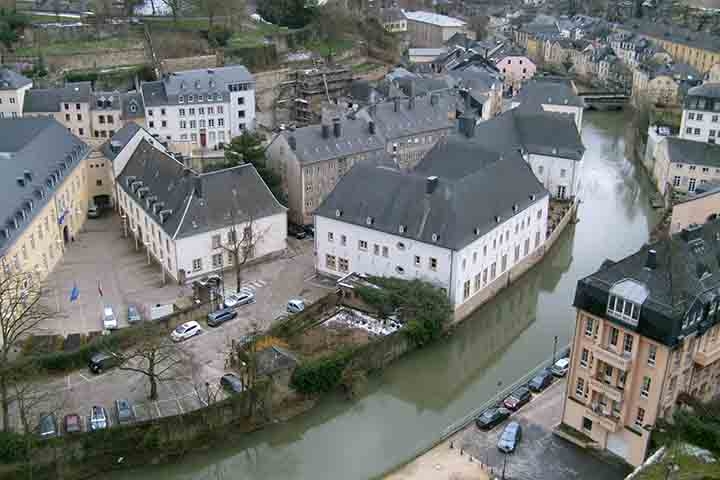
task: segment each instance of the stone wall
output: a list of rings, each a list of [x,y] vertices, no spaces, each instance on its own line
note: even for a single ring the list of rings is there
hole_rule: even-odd
[[[199,56],[177,58],[166,58],[161,61],[162,72],[167,73],[186,70],[212,68],[220,66],[217,55],[201,55]]]
[[[138,29],[127,24],[105,24],[98,28],[94,25],[86,24],[81,25],[51,26],[37,26],[25,29],[23,43],[31,45],[39,44],[46,45],[55,42],[78,41],[82,41],[111,38],[116,37],[127,37],[133,29]]]
[[[281,83],[287,80],[290,72],[290,68],[283,68],[279,69],[257,72],[253,72],[256,83],[256,104],[259,110],[266,111],[272,109],[273,104],[279,93],[279,88]]]

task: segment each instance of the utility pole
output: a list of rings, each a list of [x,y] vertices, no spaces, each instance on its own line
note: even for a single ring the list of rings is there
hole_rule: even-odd
[[[504,456],[503,467],[502,472],[501,479],[504,480],[506,479],[505,475],[507,462],[508,456],[506,453]]]
[[[558,339],[558,335],[554,336],[553,352],[552,359],[552,364],[554,364],[556,359],[557,345]]]

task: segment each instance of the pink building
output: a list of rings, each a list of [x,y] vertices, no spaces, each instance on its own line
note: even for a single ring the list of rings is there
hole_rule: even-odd
[[[512,89],[513,95],[521,88],[522,84],[533,77],[536,71],[536,66],[533,61],[523,54],[518,52],[504,52],[500,51],[491,59],[495,64],[498,69],[504,76],[504,84],[506,89]]]

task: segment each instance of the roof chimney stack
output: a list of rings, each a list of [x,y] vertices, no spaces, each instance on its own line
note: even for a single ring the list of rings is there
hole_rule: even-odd
[[[400,99],[398,98],[394,98],[393,101],[394,105],[393,109],[395,113],[399,112],[400,106]]]
[[[291,149],[291,150],[295,151],[297,147],[296,140],[296,139],[293,134],[288,137],[288,143]]]
[[[459,123],[458,125],[460,132],[468,138],[474,137],[475,124],[475,118],[469,115],[464,115],[459,118]]]
[[[376,131],[375,122],[371,120],[368,124],[368,130],[370,135],[375,135]]]
[[[324,123],[321,128],[322,134],[322,138],[325,139],[329,138],[330,134],[330,127],[329,125]]]
[[[438,177],[436,176],[428,176],[426,182],[426,194],[430,195],[434,192],[438,184]]]
[[[340,120],[336,118],[336,119],[333,120],[333,133],[336,138],[339,138],[341,135],[341,124]]]
[[[415,104],[415,98],[416,97],[412,96],[408,99],[408,109],[411,110],[414,108]]]
[[[648,252],[646,261],[646,265],[645,265],[648,269],[653,270],[657,268],[657,253],[655,249],[649,249]]]

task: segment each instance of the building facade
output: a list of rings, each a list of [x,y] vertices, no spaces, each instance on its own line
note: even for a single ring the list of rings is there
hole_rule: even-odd
[[[632,97],[633,102],[637,105],[645,101],[653,105],[666,106],[681,106],[684,92],[700,83],[701,76],[699,72],[689,65],[673,63],[646,63],[633,70]]]
[[[32,86],[32,81],[24,76],[4,67],[0,66],[0,119],[7,118],[17,118],[22,117],[23,111],[23,105],[25,94]]]
[[[690,195],[685,199],[677,202],[673,205],[670,224],[670,234],[678,233],[692,225],[701,225],[706,222],[715,220],[720,213],[720,185],[714,183],[696,188],[695,194]]]
[[[591,439],[600,448],[616,454],[635,467],[645,460],[650,434],[657,420],[670,418],[682,392],[706,402],[719,393],[720,349],[717,288],[719,279],[715,236],[720,235],[720,224],[714,221],[701,226],[693,225],[664,241],[644,247],[636,253],[618,262],[606,261],[601,269],[578,282],[574,303],[577,312],[562,420],[563,424]]]
[[[683,109],[679,137],[685,139],[716,144],[720,136],[720,83],[705,82],[701,85],[689,89],[683,103]]]
[[[407,23],[407,29],[409,38],[410,46],[424,48],[437,48],[441,47],[454,35],[458,33],[465,34],[469,36],[473,35],[467,28],[466,22],[458,19],[434,13],[422,11],[404,11]]]
[[[649,163],[652,167],[652,174],[659,192],[666,197],[675,192],[682,194],[694,193],[697,188],[703,185],[720,181],[720,145],[698,142],[691,140],[675,137],[663,137],[652,153]]]

